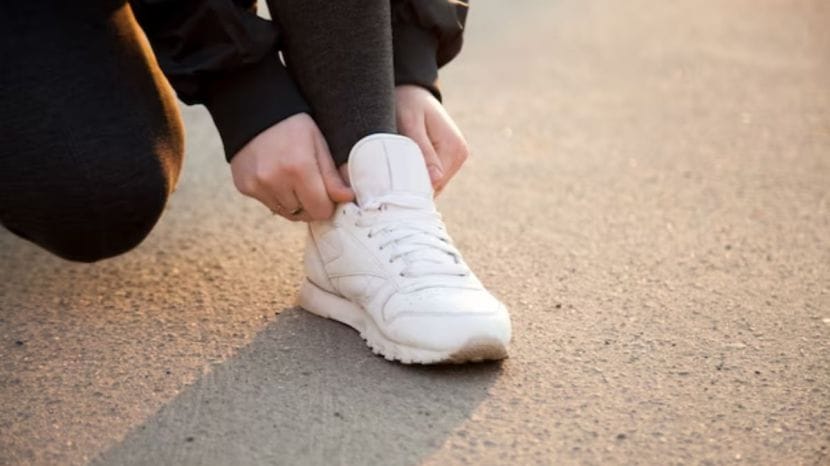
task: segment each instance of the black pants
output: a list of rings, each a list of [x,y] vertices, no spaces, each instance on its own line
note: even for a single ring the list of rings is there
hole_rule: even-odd
[[[78,2],[15,2],[16,20],[10,25],[0,17],[0,222],[11,231],[64,258],[88,263],[122,253],[138,245],[155,225],[176,182],[181,166],[183,150],[182,127],[174,97],[141,35],[126,0],[101,0]],[[395,132],[391,31],[388,0],[274,0],[269,3],[286,36],[285,59],[310,105],[337,161],[343,162],[350,147],[360,138],[374,132]],[[323,60],[334,49],[338,51],[339,61]],[[325,36],[313,31],[327,30]],[[318,27],[307,27],[313,20]]]

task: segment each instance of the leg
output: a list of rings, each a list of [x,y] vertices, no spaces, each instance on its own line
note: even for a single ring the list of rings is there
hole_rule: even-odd
[[[376,354],[406,363],[435,363],[477,361],[504,358],[512,330],[506,307],[490,294],[466,266],[435,209],[432,187],[422,152],[413,140],[395,134],[395,117],[391,24],[388,0],[279,0],[272,10],[282,23],[286,37],[286,58],[338,163],[346,167],[357,202],[340,204],[331,220],[310,223],[304,262],[307,278],[300,291],[299,303],[305,309],[354,327]]]
[[[177,179],[183,152],[182,128],[175,101],[124,0],[89,2],[14,2],[0,6],[0,50],[5,70],[0,78],[0,203],[0,221],[13,232],[62,257],[88,262],[120,254],[139,244],[155,224]]]
[[[283,49],[287,65],[313,110],[315,120],[326,138],[338,167],[346,162],[350,151],[356,142],[365,136],[376,133],[395,133],[394,80],[390,5],[388,0],[269,0],[269,7],[285,34]]]

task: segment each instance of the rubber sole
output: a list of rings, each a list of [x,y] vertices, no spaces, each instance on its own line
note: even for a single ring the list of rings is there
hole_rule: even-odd
[[[459,348],[448,351],[438,351],[408,346],[391,340],[384,336],[370,315],[360,307],[345,299],[322,289],[306,279],[301,287],[299,297],[299,306],[316,315],[343,323],[356,330],[374,353],[390,361],[396,361],[406,364],[456,364],[503,359],[507,357],[507,350],[504,344],[496,339],[484,338],[471,339]]]

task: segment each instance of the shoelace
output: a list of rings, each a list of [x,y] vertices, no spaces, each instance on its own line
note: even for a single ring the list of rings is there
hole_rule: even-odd
[[[357,220],[358,226],[369,229],[369,237],[381,235],[383,239],[379,249],[394,247],[394,253],[390,258],[390,263],[400,259],[407,261],[407,265],[400,275],[407,277],[419,277],[439,275],[464,276],[469,275],[469,270],[461,260],[459,251],[452,245],[445,229],[439,213],[435,211],[430,200],[415,196],[408,196],[397,193],[376,198],[368,205],[362,206]]]

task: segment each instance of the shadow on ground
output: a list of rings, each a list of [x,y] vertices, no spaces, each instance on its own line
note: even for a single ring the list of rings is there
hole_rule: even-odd
[[[92,464],[346,464],[417,464],[441,446],[454,428],[467,419],[488,394],[501,369],[500,364],[424,367],[393,364],[371,354],[351,329],[333,321],[326,321],[297,308],[284,311],[235,357],[215,366],[143,424],[133,429],[123,441],[97,457]]]

